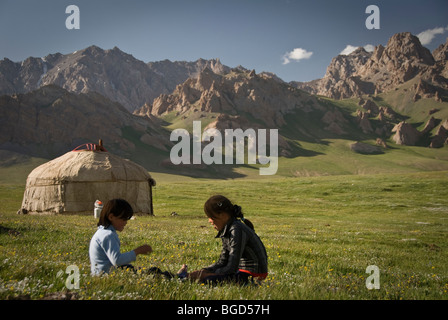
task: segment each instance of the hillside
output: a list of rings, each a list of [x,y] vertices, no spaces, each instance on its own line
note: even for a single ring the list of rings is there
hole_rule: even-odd
[[[445,102],[437,102],[432,98],[424,97],[416,101],[408,100],[408,109],[395,108],[390,95],[380,95],[341,100],[319,97],[291,87],[263,74],[257,74],[253,71],[234,70],[224,75],[217,75],[206,69],[195,79],[189,79],[181,85],[170,95],[163,95],[154,100],[154,105],[146,105],[134,113],[143,116],[161,117],[165,121],[167,129],[185,128],[191,132],[193,121],[201,120],[203,130],[207,128],[216,128],[221,131],[225,129],[271,127],[279,128],[280,161],[278,175],[287,176],[376,173],[385,172],[407,172],[417,170],[443,170],[448,168],[448,154],[447,147],[435,150],[427,147],[442,125],[442,121],[436,121],[437,125],[425,133],[423,148],[401,146],[395,142],[394,137],[397,133],[392,132],[395,126],[406,120],[413,123],[426,121],[431,118],[430,109],[433,117],[444,117],[448,109]],[[419,117],[411,117],[408,111],[418,107],[422,104],[430,106],[427,113],[418,112]],[[247,166],[241,166],[234,171],[253,177],[257,174]],[[404,98],[403,92],[411,84],[407,83],[394,92]],[[436,112],[432,109],[436,106],[440,109]]]
[[[359,100],[359,105],[363,107],[358,111],[358,117],[364,132],[374,132],[380,136],[387,137],[393,134],[392,139],[394,143],[405,145],[429,146],[439,148],[447,143],[448,133],[448,77],[448,42],[441,45],[432,53],[422,45],[417,37],[407,32],[392,35],[385,47],[378,45],[371,54],[363,48],[359,48],[348,55],[339,55],[333,59],[328,67],[324,78],[305,83],[294,82],[290,84],[311,93],[339,100],[354,98]]]
[[[286,83],[271,73],[224,66],[219,60],[198,60],[194,62],[172,62],[168,60],[144,63],[117,49],[106,50],[93,46],[67,55],[55,54],[41,59],[30,58],[18,64],[6,59],[0,61],[0,92],[6,93],[0,99],[0,166],[4,168],[21,165],[26,172],[31,163],[42,162],[68,151],[80,144],[103,139],[108,150],[136,161],[155,173],[208,178],[258,177],[259,164],[225,165],[186,164],[173,166],[169,153],[175,142],[170,141],[170,131],[181,128],[192,132],[193,121],[200,121],[202,130],[213,128],[221,132],[227,129],[279,129],[279,176],[291,176],[448,170],[448,153],[447,44],[442,45],[431,53],[420,44],[417,38],[408,33],[393,35],[386,47],[378,46],[372,54],[361,48],[348,55],[336,56],[329,66],[325,78],[304,84]]]
[[[138,134],[142,143],[153,148],[166,151],[169,147],[166,131],[159,125],[157,120],[153,120],[132,115],[121,105],[93,92],[82,94],[75,94],[54,85],[49,85],[28,93],[8,96],[4,95],[0,97],[0,148],[29,156],[47,158],[55,157],[87,142],[97,142],[100,138],[104,139],[108,149],[123,156],[129,156],[137,147],[128,136],[132,133]]]
[[[196,76],[200,70],[207,66],[216,72],[226,72],[229,68],[222,65],[219,60],[208,60],[200,59],[194,62],[172,62],[168,60],[146,63],[137,59],[115,47],[109,50],[104,50],[96,46],[92,46],[64,55],[59,53],[51,54],[41,58],[30,57],[21,62],[14,62],[6,58],[0,61],[0,94],[26,93],[46,85],[54,84],[74,93],[86,93],[94,91],[114,101],[118,102],[131,112],[146,103],[150,102],[161,94],[172,92],[177,84],[184,82],[187,78]]]
[[[373,52],[367,52],[361,47],[347,55],[338,55],[331,61],[324,78],[305,83],[293,82],[292,85],[318,95],[322,95],[336,99],[341,99],[388,92],[413,79],[419,78],[422,84],[419,88],[415,88],[416,99],[422,95],[430,95],[438,100],[448,100],[448,81],[447,77],[448,69],[447,59],[448,41],[434,50],[434,55],[422,45],[417,37],[408,32],[402,32],[392,36],[385,47],[381,45],[376,46]]]

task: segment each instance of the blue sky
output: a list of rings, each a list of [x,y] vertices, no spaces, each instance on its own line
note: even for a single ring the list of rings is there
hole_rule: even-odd
[[[330,60],[349,46],[384,45],[393,34],[406,31],[424,37],[425,46],[432,50],[445,41],[448,36],[448,0],[405,1],[401,0],[335,0],[331,1],[313,0],[237,0],[216,1],[212,0],[162,0],[156,1],[78,0],[0,0],[0,59],[6,57],[14,61],[21,61],[30,56],[39,57],[58,52],[66,54],[93,45],[109,50],[115,46],[145,62],[156,61],[167,59],[172,60],[193,61],[199,59],[220,58],[222,63],[231,67],[241,65],[249,69],[273,72],[286,81],[307,81],[323,77]],[[80,30],[68,30],[64,24],[68,16],[65,12],[68,5],[77,5],[80,11]],[[369,15],[365,13],[368,5],[377,5],[380,11],[380,29],[367,30],[365,22]]]

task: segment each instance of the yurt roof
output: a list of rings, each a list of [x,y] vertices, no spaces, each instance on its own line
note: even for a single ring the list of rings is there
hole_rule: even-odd
[[[63,181],[110,181],[125,180],[130,181],[134,180],[138,181],[151,179],[150,174],[141,166],[129,160],[121,158],[108,152],[84,150],[79,151],[72,151],[41,165],[33,170],[28,177],[28,182],[43,183],[56,180]]]

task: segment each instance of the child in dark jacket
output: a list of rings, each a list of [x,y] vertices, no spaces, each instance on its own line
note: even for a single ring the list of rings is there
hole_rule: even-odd
[[[262,280],[266,278],[268,270],[267,255],[264,245],[254,230],[254,226],[249,220],[245,219],[240,206],[232,204],[229,199],[221,195],[217,195],[208,199],[204,206],[204,210],[209,219],[209,221],[218,232],[216,237],[222,239],[222,250],[219,260],[215,263],[203,269],[189,273],[188,278],[210,283],[229,282],[235,282],[244,284],[248,282],[250,276]]]

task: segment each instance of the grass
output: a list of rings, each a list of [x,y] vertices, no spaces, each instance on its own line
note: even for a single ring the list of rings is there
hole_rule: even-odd
[[[280,158],[278,174],[285,176],[300,176],[335,175],[378,174],[409,173],[423,171],[448,170],[448,148],[444,147],[439,149],[405,146],[391,144],[391,148],[383,150],[384,154],[368,155],[364,155],[356,153],[350,150],[350,144],[356,141],[336,139],[327,139],[321,144],[305,142],[300,142],[303,148],[315,153],[316,155],[310,157],[290,158]],[[374,145],[374,141],[366,140],[365,142]]]
[[[0,184],[0,225],[4,228],[0,234],[0,300],[22,297],[38,299],[65,292],[66,268],[75,264],[81,271],[80,288],[71,290],[80,300],[151,299],[165,300],[244,299],[287,300],[292,299],[380,299],[431,300],[448,298],[448,201],[446,185],[448,172],[435,172],[354,176],[350,175],[264,179],[245,179],[222,181],[186,178],[179,181],[156,176],[159,182],[154,193],[156,217],[139,216],[129,222],[125,230],[119,234],[124,252],[144,243],[150,244],[155,251],[150,255],[138,257],[134,265],[143,268],[155,266],[175,273],[183,263],[188,263],[190,270],[207,266],[219,257],[221,245],[202,210],[204,201],[212,194],[223,193],[240,205],[254,224],[257,232],[265,243],[269,258],[269,276],[262,284],[243,287],[232,285],[210,287],[194,283],[160,279],[151,275],[120,270],[106,277],[91,277],[88,256],[88,244],[96,228],[96,222],[92,216],[40,216],[16,215],[23,193],[23,185]],[[380,290],[367,290],[366,285],[366,268],[370,265],[377,265],[380,271]],[[179,215],[170,216],[173,211]]]
[[[439,102],[432,98],[422,98],[414,101],[415,90],[413,89],[418,83],[420,79],[417,77],[400,86],[395,90],[380,94],[374,97],[374,99],[379,106],[388,106],[393,107],[394,110],[410,118],[406,122],[415,123],[422,123],[424,124],[432,117],[443,120],[448,118],[448,105],[447,101]],[[430,115],[429,110],[435,110],[435,112]]]

